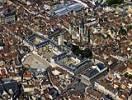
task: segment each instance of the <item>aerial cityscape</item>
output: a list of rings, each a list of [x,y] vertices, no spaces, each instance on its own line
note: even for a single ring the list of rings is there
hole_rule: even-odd
[[[0,0],[0,100],[132,100],[132,0]]]

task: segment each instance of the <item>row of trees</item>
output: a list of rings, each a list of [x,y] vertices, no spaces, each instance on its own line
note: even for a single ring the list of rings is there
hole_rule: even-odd
[[[123,0],[106,0],[106,3],[109,5],[118,4],[120,4],[125,1]]]

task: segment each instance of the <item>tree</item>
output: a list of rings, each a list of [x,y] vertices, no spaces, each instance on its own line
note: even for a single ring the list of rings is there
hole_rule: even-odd
[[[127,35],[127,29],[125,27],[121,26],[119,32],[119,34],[123,35]]]
[[[106,3],[109,5],[118,4],[120,4],[125,1],[123,0],[106,0]]]
[[[93,55],[92,51],[88,48],[86,48],[86,49],[82,51],[81,56],[82,54],[82,58],[92,58],[93,56]]]
[[[73,44],[71,49],[74,54],[78,56],[79,56],[80,52],[81,54],[81,49],[80,51],[79,46],[74,45]]]
[[[127,25],[127,29],[128,31],[132,29],[132,24],[128,24],[130,25]]]

